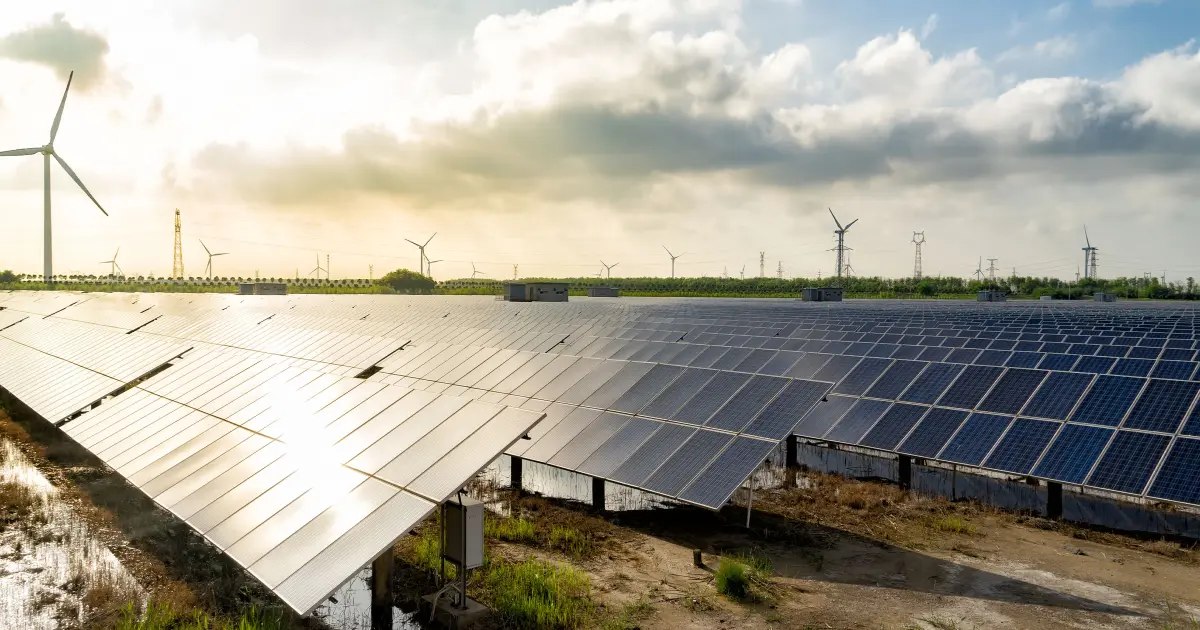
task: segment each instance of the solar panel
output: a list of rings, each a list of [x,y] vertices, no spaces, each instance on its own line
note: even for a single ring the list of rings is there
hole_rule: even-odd
[[[1040,457],[1042,452],[1058,430],[1062,423],[1024,418],[1015,420],[984,463],[985,467],[1021,474],[1027,474]]]
[[[1141,494],[1154,469],[1157,465],[1170,440],[1168,436],[1130,431],[1118,431],[1088,480],[1088,485],[1131,494]]]
[[[962,371],[963,367],[958,365],[933,363],[928,366],[906,391],[900,396],[899,400],[906,402],[925,404],[933,404]]]
[[[676,378],[684,372],[684,368],[666,365],[656,364],[613,403],[609,405],[608,410],[630,413],[636,413],[660,393]]]
[[[1013,420],[1011,416],[981,413],[975,413],[970,415],[958,431],[937,457],[946,461],[976,466],[980,465],[992,450]]]
[[[1145,384],[1145,380],[1118,376],[1101,375],[1097,377],[1092,387],[1071,417],[1072,421],[1116,427],[1119,424]]]
[[[822,438],[828,431],[856,402],[855,398],[833,395],[828,395],[825,402],[819,404],[796,425],[794,432],[798,435],[814,438]]]
[[[641,487],[650,475],[680,448],[697,430],[693,427],[675,424],[661,423],[657,430],[648,438],[621,464],[607,476],[621,483],[635,487]]]
[[[644,487],[648,490],[668,496],[674,496],[710,462],[734,439],[733,435],[705,430],[698,430],[646,480]]]
[[[1033,472],[1039,477],[1074,484],[1082,484],[1114,432],[1112,429],[1084,425],[1066,424],[1054,440]]]
[[[1200,467],[1200,440],[1181,438],[1175,441],[1165,459],[1153,483],[1147,492],[1147,496],[1172,501],[1200,505],[1200,475],[1195,474]]]
[[[1019,412],[1046,376],[1047,372],[1039,370],[1029,370],[1012,368],[1006,371],[979,406],[979,410],[1004,414],[1015,414]]]
[[[861,445],[886,450],[894,450],[898,444],[927,411],[929,407],[900,403],[891,406],[887,411],[860,441]]]
[[[767,441],[743,437],[738,437],[693,480],[678,496],[682,500],[715,509],[723,505],[748,476],[754,471],[775,448],[776,444]]]
[[[1092,382],[1093,376],[1089,374],[1062,372],[1050,372],[1024,409],[1023,415],[1052,419],[1065,420]]]
[[[798,422],[824,398],[831,384],[816,381],[792,380],[743,431],[748,434],[778,441],[782,440],[791,433]]]
[[[788,383],[787,379],[765,376],[754,376],[707,421],[706,427],[736,432],[742,431]]]
[[[966,367],[958,378],[938,401],[939,405],[973,410],[1003,371],[1003,369],[989,366],[972,366]]]
[[[1150,379],[1140,397],[1122,426],[1124,428],[1173,433],[1178,429],[1197,394],[1200,389],[1200,383],[1181,381]]]
[[[874,358],[865,358],[853,370],[848,373],[834,389],[834,393],[849,395],[862,395],[891,364],[891,360]]]
[[[859,399],[825,436],[828,440],[852,444],[857,443],[876,422],[880,419],[892,403],[868,399]]]
[[[913,430],[897,449],[899,452],[920,457],[935,458],[969,414],[964,411],[953,409],[933,408],[921,419]]]
[[[672,419],[696,425],[702,425],[750,379],[750,375],[740,373],[720,372],[709,381],[685,404],[674,415]]]

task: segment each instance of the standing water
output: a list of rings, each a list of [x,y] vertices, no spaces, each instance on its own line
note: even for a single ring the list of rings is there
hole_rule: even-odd
[[[89,534],[88,526],[61,499],[57,490],[9,440],[0,440],[0,614],[5,630],[49,630],[84,620],[87,606],[114,602],[113,598],[136,598],[141,592],[136,582],[109,550]]]

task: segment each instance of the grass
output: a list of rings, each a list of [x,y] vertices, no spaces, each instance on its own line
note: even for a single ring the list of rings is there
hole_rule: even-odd
[[[934,529],[944,532],[968,535],[975,535],[979,532],[974,525],[960,516],[953,514],[947,514],[935,519],[931,521],[931,525]]]
[[[501,516],[489,514],[485,518],[485,537],[490,539],[560,552],[574,559],[584,559],[592,557],[596,550],[596,542],[593,535],[577,527],[559,523],[541,524],[523,517]]]
[[[518,563],[494,563],[486,569],[484,584],[488,602],[503,621],[514,627],[542,630],[574,629],[583,627],[593,619],[595,612],[591,597],[590,581],[584,573],[570,566],[530,558]]]
[[[485,537],[508,542],[524,544],[535,544],[538,539],[538,534],[534,523],[524,518],[497,517],[490,515],[484,517]]]
[[[203,612],[194,610],[181,610],[169,604],[158,602],[150,602],[144,612],[139,612],[133,604],[129,604],[124,607],[115,625],[111,626],[115,630],[282,630],[287,627],[284,617],[280,614],[254,607],[249,608],[236,618],[230,619],[215,617]]]
[[[585,558],[594,554],[595,546],[593,539],[579,530],[559,525],[553,525],[548,536],[548,546],[575,558]]]
[[[759,553],[751,552],[722,557],[714,574],[715,585],[718,593],[739,601],[752,599],[762,595],[755,590],[764,590],[769,584],[772,568],[769,558]]]
[[[638,599],[625,605],[616,611],[609,614],[601,619],[598,625],[601,630],[638,630],[641,626],[641,622],[653,615],[654,611],[653,605],[645,595]]]
[[[37,511],[39,498],[28,488],[21,484],[14,482],[2,482],[0,486],[0,531],[4,531],[9,527],[15,525],[19,526],[27,525]]]

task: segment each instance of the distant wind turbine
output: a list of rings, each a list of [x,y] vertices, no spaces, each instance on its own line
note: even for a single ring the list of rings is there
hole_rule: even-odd
[[[43,157],[44,169],[44,251],[44,282],[49,283],[53,282],[52,258],[52,242],[50,157],[53,157],[63,169],[106,217],[107,213],[61,156],[55,150],[53,146],[59,127],[73,75],[72,71],[51,128],[49,142],[41,147],[17,149],[0,152],[0,156],[26,156],[41,153]]]
[[[119,270],[123,276],[123,271],[117,263],[117,258],[119,254],[119,247],[118,247],[112,259],[108,261],[100,261],[99,264],[110,264],[110,277],[116,276]]]
[[[212,272],[213,268],[212,263],[212,259],[217,256],[229,254],[226,252],[212,253],[203,242],[201,239],[200,242],[208,257],[205,271],[208,278],[212,278]]]
[[[428,259],[425,254],[425,248],[429,243],[437,234],[436,232],[430,236],[424,244],[419,244],[409,239],[404,239],[415,246],[419,249],[419,267],[418,272],[423,275],[427,275],[426,272],[425,264]]]
[[[605,269],[607,274],[607,278],[611,278],[611,269],[620,264],[618,263],[614,263],[611,265],[606,264],[602,259],[600,262]]]
[[[432,264],[444,261],[442,259],[436,260],[430,260],[426,259],[426,274],[432,279]]]
[[[320,278],[320,272],[328,270],[324,268],[322,268],[319,253],[316,253],[316,267],[308,274],[310,277],[315,274],[318,281]]]
[[[845,253],[849,248],[845,247],[844,240],[845,234],[858,219],[852,221],[843,227],[830,208],[829,211],[835,222],[838,228],[834,232],[837,237],[837,245],[835,249],[837,254],[836,261],[836,273],[839,280],[842,276],[845,262]]]
[[[667,249],[664,244],[663,248],[668,254],[670,258],[671,262],[671,278],[675,278],[675,263],[676,259],[680,257],[686,253],[686,251],[678,255],[674,255],[669,249]]]
[[[745,264],[744,264],[741,270],[740,275],[741,280],[744,280]]]
[[[483,272],[478,271],[475,266],[476,265],[472,262],[471,261],[472,270],[472,274],[471,279],[475,279],[477,275],[482,275]]]

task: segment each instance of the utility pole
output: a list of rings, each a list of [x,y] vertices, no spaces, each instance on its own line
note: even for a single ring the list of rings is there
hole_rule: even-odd
[[[765,277],[765,252],[760,252],[760,278]]]
[[[175,209],[174,232],[174,249],[172,275],[172,280],[182,280],[184,276],[184,267],[182,255],[181,228],[181,217],[179,209]]]
[[[777,279],[781,281],[782,281],[783,277],[783,274],[782,261],[778,261],[777,272]]]
[[[514,263],[513,268],[513,279],[514,281],[518,279],[518,265]]]
[[[326,280],[328,281],[330,278],[330,256],[327,252],[326,270],[325,268],[326,274]]]
[[[993,283],[995,280],[995,272],[996,270],[995,263],[998,259],[993,258],[989,258],[990,265],[988,269],[989,273],[989,280]]]
[[[373,264],[369,264],[369,280],[373,281]]]
[[[925,242],[925,237],[923,231],[919,232],[914,231],[912,241],[915,245],[914,274],[914,279],[920,281],[923,275],[922,264],[922,246]]]

